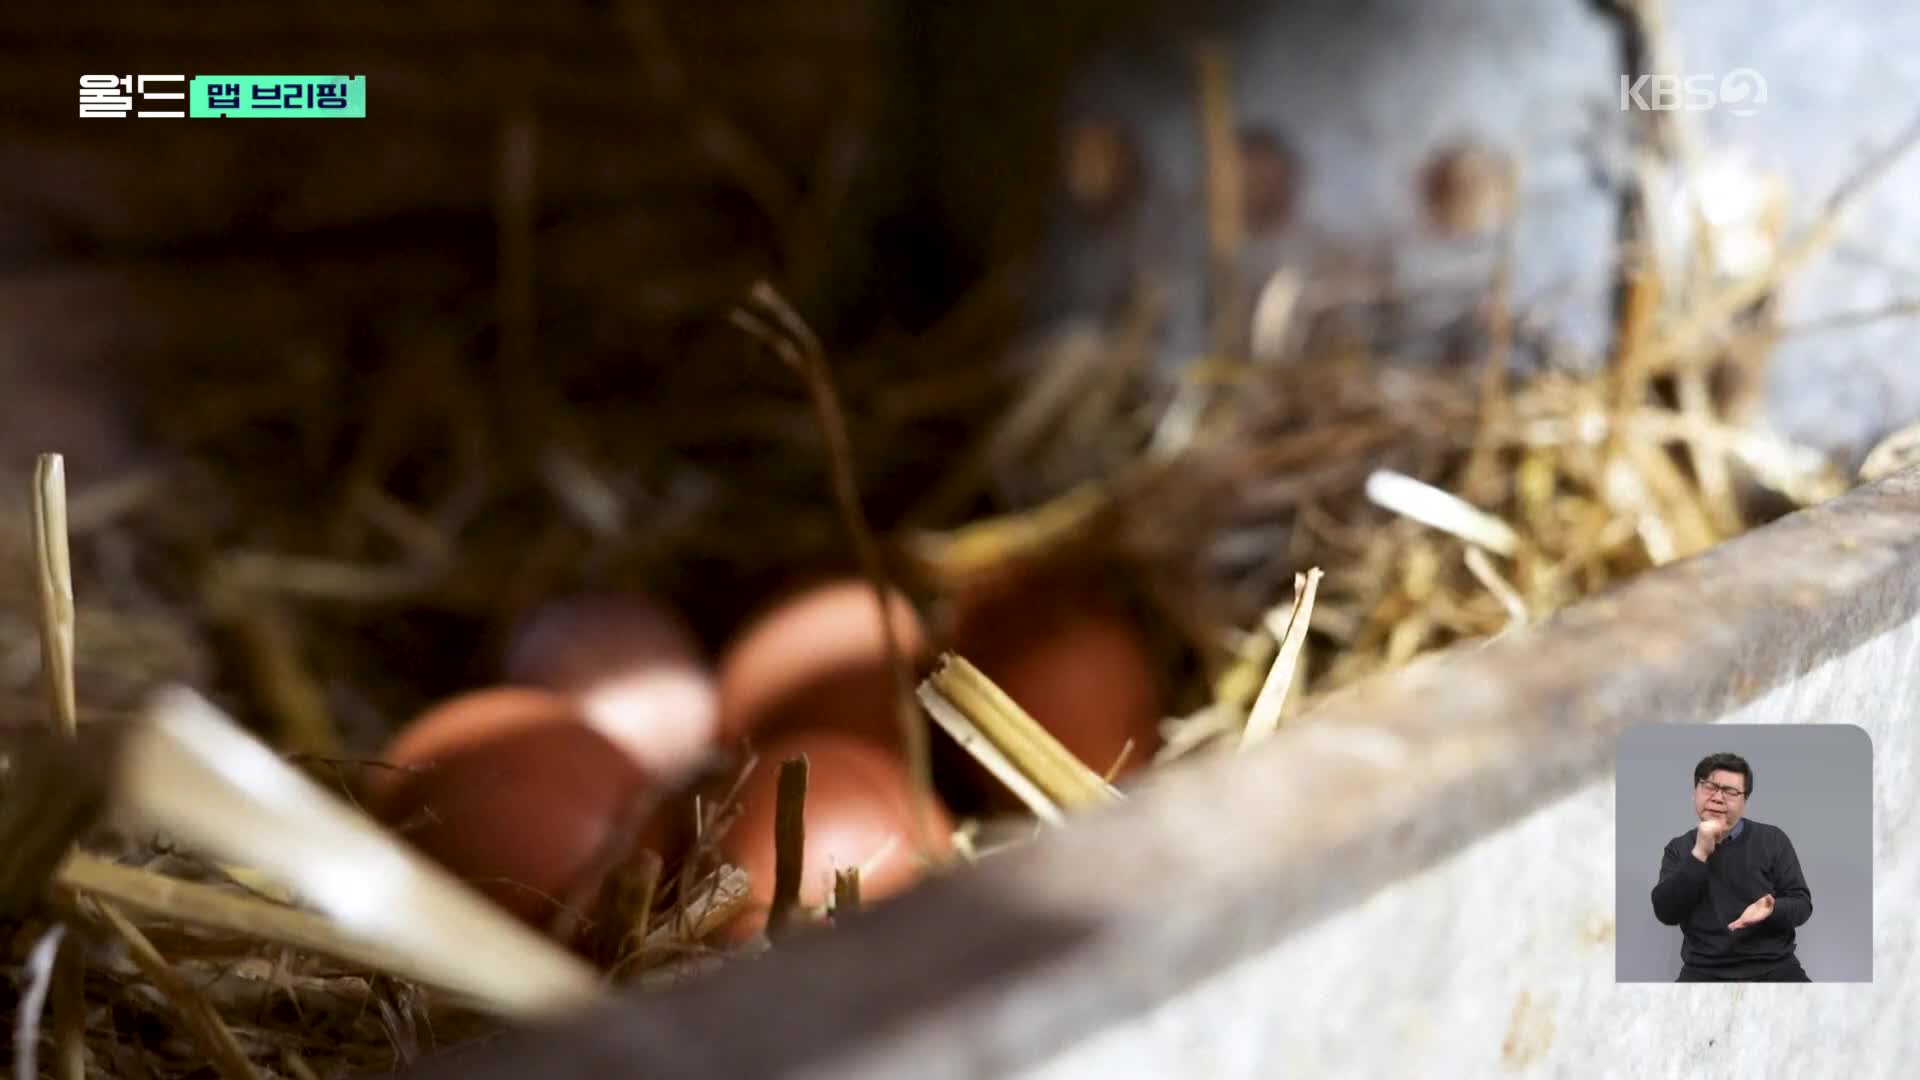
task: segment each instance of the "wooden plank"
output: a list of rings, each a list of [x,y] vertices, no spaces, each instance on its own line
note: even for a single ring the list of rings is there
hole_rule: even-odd
[[[415,1069],[415,1077],[742,1076],[975,1077],[1030,1067],[1104,1029],[1115,1030],[1233,964],[1274,948],[1401,879],[1420,873],[1609,771],[1614,737],[1638,722],[1711,722],[1920,616],[1920,469],[1897,475],[1635,580],[1524,632],[1429,658],[1352,690],[1252,754],[1167,768],[1125,805],[869,912],[836,932],[795,941],[762,958],[662,994],[631,1000],[550,1030],[523,1032]]]
[[[1572,786],[1525,817],[1260,952],[1011,1080],[1064,1080],[1108,1076],[1203,1076],[1213,1080],[1291,1076],[1410,1076],[1480,1080],[1494,1076],[1601,1076],[1683,1080],[1704,1076],[1889,1076],[1920,1047],[1911,1018],[1920,1014],[1920,930],[1906,912],[1920,882],[1920,849],[1911,843],[1915,767],[1920,764],[1920,616],[1705,725],[1628,733],[1622,763],[1653,745],[1671,765],[1674,796],[1655,812],[1681,830],[1687,817],[1684,770],[1707,752],[1733,748],[1760,764],[1750,816],[1789,829],[1813,886],[1814,918],[1797,931],[1797,954],[1817,986],[1662,987],[1616,981],[1619,951],[1654,921],[1648,902],[1664,834],[1621,864],[1618,837],[1643,816],[1636,807],[1618,805],[1613,774]],[[1782,744],[1794,744],[1854,777],[1872,754],[1871,787],[1809,786],[1782,757]],[[1825,803],[1824,817],[1872,827],[1866,836],[1808,835],[1797,823],[1810,801]],[[1873,889],[1865,895],[1834,871],[1870,857]],[[1677,929],[1661,927],[1672,967],[1679,967]],[[1871,971],[1859,970],[1856,950],[1870,942]]]

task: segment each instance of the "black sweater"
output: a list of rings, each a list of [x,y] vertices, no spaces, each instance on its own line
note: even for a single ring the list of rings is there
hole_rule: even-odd
[[[1795,928],[1808,921],[1812,910],[1811,895],[1791,842],[1782,829],[1746,818],[1738,838],[1723,838],[1705,863],[1692,856],[1697,828],[1674,838],[1665,846],[1659,879],[1651,894],[1655,915],[1663,924],[1680,926],[1683,932],[1682,961],[1687,968],[1718,979],[1741,980],[1758,976],[1794,957]],[[1735,932],[1727,929],[1752,902],[1771,892],[1775,899],[1775,910],[1767,920]]]

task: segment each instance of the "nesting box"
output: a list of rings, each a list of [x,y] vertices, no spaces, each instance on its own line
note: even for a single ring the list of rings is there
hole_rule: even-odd
[[[1910,822],[1920,691],[1920,470],[1910,470],[1784,519],[1491,642],[1447,651],[1354,687],[1256,750],[1169,766],[1129,799],[850,921],[684,987],[625,1001],[546,1030],[527,1031],[410,1073],[415,1077],[772,1076],[811,1077],[1497,1075],[1508,1071],[1673,1074],[1721,1059],[1794,1072],[1877,1071],[1907,1038],[1895,1020],[1912,1004],[1913,931],[1896,914],[1917,880],[1912,850],[1898,840]],[[1719,990],[1683,1001],[1614,982],[1614,757],[1617,737],[1634,725],[1791,724],[1858,724],[1872,739],[1874,985],[1851,997],[1796,998],[1786,1016]]]

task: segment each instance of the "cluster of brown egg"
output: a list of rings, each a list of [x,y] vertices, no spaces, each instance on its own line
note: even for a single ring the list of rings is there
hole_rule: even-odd
[[[862,902],[896,896],[925,876],[925,834],[916,832],[916,796],[903,751],[879,603],[864,580],[821,581],[778,598],[745,623],[711,662],[679,615],[646,596],[600,595],[558,600],[537,611],[513,634],[500,683],[439,702],[396,733],[362,783],[364,805],[412,845],[527,922],[548,931],[580,925],[564,913],[592,910],[611,871],[646,849],[669,861],[685,853],[694,829],[687,796],[725,794],[735,782],[691,786],[679,782],[719,753],[752,749],[759,763],[734,794],[738,815],[718,841],[718,855],[748,872],[750,906],[715,935],[723,942],[747,941],[763,928],[774,882],[774,817],[779,762],[804,755],[808,761],[801,904],[818,908],[831,893],[834,870],[859,868]],[[1056,588],[1028,579],[955,599],[945,646],[969,659],[1096,771],[1130,771],[1151,758],[1165,695],[1139,628],[1120,607],[1086,588]],[[926,622],[905,598],[895,593],[891,618],[907,663],[922,676],[938,655]],[[939,788],[967,792],[991,810],[1018,809],[969,760],[942,754]],[[928,808],[937,846],[948,844],[954,821],[945,799]]]

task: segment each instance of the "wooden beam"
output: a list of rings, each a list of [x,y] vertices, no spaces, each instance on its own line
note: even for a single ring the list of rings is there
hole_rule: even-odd
[[[1194,761],[1165,770],[1124,805],[864,914],[859,920],[667,992],[636,998],[551,1030],[521,1032],[416,1069],[421,1080],[458,1077],[722,1076],[945,1077],[997,1075],[1032,1066],[1103,1029],[1114,1029],[1232,964],[1253,957],[1383,888],[1420,872],[1610,770],[1615,737],[1635,723],[1707,723],[1920,616],[1920,470],[1909,471],[1809,509],[1567,610],[1527,631],[1434,656],[1355,688],[1251,754]]]

